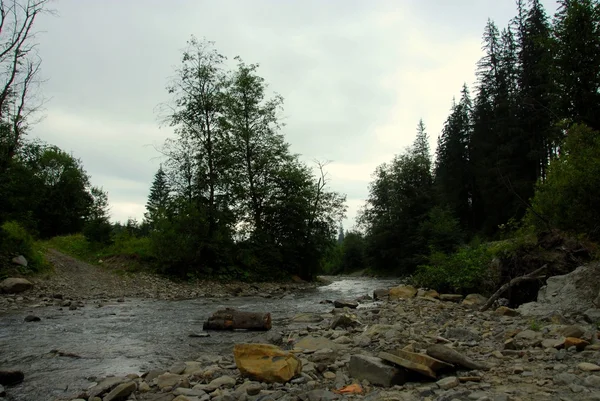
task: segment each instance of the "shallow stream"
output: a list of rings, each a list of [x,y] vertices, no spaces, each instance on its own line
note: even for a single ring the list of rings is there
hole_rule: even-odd
[[[302,312],[326,312],[332,309],[332,304],[319,304],[321,300],[352,299],[372,293],[373,289],[397,285],[397,280],[346,277],[337,279],[332,284],[278,298],[245,297],[224,299],[207,298],[177,301],[127,299],[120,303],[111,303],[99,308],[94,303],[73,311],[67,308],[49,307],[31,309],[0,316],[0,368],[23,370],[26,380],[20,385],[7,388],[8,400],[25,401],[62,399],[74,395],[91,384],[93,379],[111,375],[141,373],[156,368],[167,369],[174,361],[194,360],[203,353],[231,353],[233,344],[247,341],[258,333],[210,331],[210,337],[189,337],[193,333],[201,333],[203,322],[215,311],[226,307],[259,312],[270,312],[273,320],[273,330],[278,331],[284,328],[293,316]],[[24,317],[34,313],[42,321],[25,323]]]

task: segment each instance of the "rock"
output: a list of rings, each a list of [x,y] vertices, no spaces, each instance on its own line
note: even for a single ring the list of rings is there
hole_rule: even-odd
[[[137,388],[136,383],[131,381],[131,382],[122,383],[118,385],[106,395],[103,399],[103,401],[117,401],[126,400],[130,394],[134,392]]]
[[[270,383],[275,382],[286,383],[301,372],[302,364],[300,360],[294,355],[270,344],[236,344],[234,347],[234,356],[235,362],[242,375],[256,380]]]
[[[520,314],[517,310],[504,306],[499,306],[495,311],[496,314],[504,316],[516,317]]]
[[[588,387],[596,388],[600,388],[600,376],[590,375],[584,379],[584,384]]]
[[[445,378],[440,380],[436,382],[436,383],[440,389],[444,390],[448,390],[457,387],[460,383],[457,377],[447,377]]]
[[[0,370],[0,385],[13,385],[21,383],[24,379],[24,372],[17,370]]]
[[[528,329],[520,332],[516,334],[515,338],[520,340],[533,341],[540,339],[541,339],[542,335],[540,332]]]
[[[110,391],[115,388],[119,385],[128,380],[124,377],[108,377],[101,381],[88,392],[88,399],[93,399],[94,397],[98,397]]]
[[[418,295],[427,298],[440,299],[440,294],[435,290],[425,290],[427,291],[423,291],[422,295]]]
[[[260,384],[256,383],[250,383],[246,388],[246,393],[251,396],[253,396],[257,395],[262,391],[262,387]]]
[[[169,372],[170,373],[172,373],[178,375],[182,374],[186,369],[187,366],[186,363],[182,362],[176,362],[170,367]]]
[[[470,294],[465,297],[461,303],[464,306],[474,307],[482,305],[484,305],[487,301],[489,299],[479,294]]]
[[[143,381],[139,384],[138,389],[138,391],[142,393],[150,391],[151,389],[148,383],[144,381]]]
[[[489,370],[489,367],[485,364],[476,362],[469,358],[450,348],[439,344],[428,346],[427,351],[427,355],[440,360],[448,363],[455,364],[465,367],[469,369],[480,370]]]
[[[29,266],[28,265],[28,262],[26,258],[22,255],[19,255],[11,259],[12,263],[18,265],[25,267]]]
[[[309,391],[306,395],[306,400],[309,401],[327,401],[336,400],[340,398],[340,396],[331,392],[331,391],[319,389]]]
[[[323,373],[323,377],[326,379],[330,380],[334,380],[336,378],[336,374],[330,371],[326,371],[324,372]]]
[[[33,315],[27,315],[24,319],[25,322],[34,322],[41,321],[41,318],[38,317]]]
[[[600,322],[600,309],[594,307],[587,310],[583,313],[585,320],[589,323],[595,324],[599,322]]]
[[[408,354],[412,354],[412,359],[407,359],[400,356],[385,352],[379,352],[378,357],[384,360],[395,364],[407,369],[417,372],[421,374],[432,378],[436,378],[436,373],[431,367],[426,365],[425,357],[431,360],[436,360],[432,358],[425,356],[418,362],[416,362],[418,354],[411,353],[406,351],[401,351],[403,356],[407,356]],[[440,361],[440,363],[444,363]]]
[[[236,383],[236,379],[230,376],[222,376],[212,380],[206,387],[205,390],[209,392],[215,391],[214,390],[222,387],[226,388],[230,388],[234,387]]]
[[[332,321],[330,325],[330,329],[334,330],[338,327],[345,328],[352,327],[358,325],[359,323],[349,315],[345,314],[343,315],[338,315],[333,318]]]
[[[583,371],[590,372],[600,371],[600,366],[599,366],[595,364],[584,362],[577,364],[577,366],[578,368]]]
[[[329,349],[336,350],[342,346],[328,339],[320,336],[315,337],[311,336],[306,336],[296,343],[294,346],[295,349],[304,350],[311,350],[313,351],[321,349]]]
[[[324,320],[324,318],[320,315],[312,313],[301,313],[297,315],[292,319],[293,322],[302,323],[318,323]]]
[[[412,286],[406,285],[399,285],[401,286],[394,287],[389,290],[389,295],[390,299],[394,300],[401,299],[409,299],[415,297],[418,291],[417,289]]]
[[[579,338],[580,340],[585,333],[585,332],[582,328],[576,325],[572,325],[564,328],[559,331],[560,334],[566,337]]]
[[[555,348],[559,349],[563,348],[568,350],[569,348],[574,347],[579,351],[586,349],[584,348],[590,344],[586,341],[578,338],[571,337],[567,337],[560,343],[556,345],[555,344]]]
[[[402,369],[397,368],[386,363],[381,359],[376,357],[363,355],[352,355],[350,359],[349,368],[349,372],[350,376],[358,380],[367,380],[372,384],[379,385],[385,387],[390,387],[394,385],[400,385],[406,383],[406,372]]]
[[[156,381],[157,385],[161,390],[164,389],[175,387],[185,379],[185,376],[183,375],[168,373],[164,373],[156,377]]]
[[[532,302],[521,305],[518,310],[522,315],[529,316],[544,316],[559,310],[567,314],[582,313],[588,310],[596,307],[600,291],[600,280],[596,279],[600,276],[600,262],[594,262],[579,267],[570,273],[564,275],[549,277],[546,282],[546,285],[539,290],[537,297],[537,302]]]
[[[482,336],[469,330],[464,328],[458,327],[451,328],[447,328],[444,334],[445,338],[454,339],[465,342],[476,341],[480,341]]]
[[[440,296],[440,300],[444,301],[455,302],[460,302],[463,298],[463,296],[459,294],[441,294]]]
[[[205,338],[210,337],[210,334],[205,332],[200,332],[202,333],[190,333],[188,336],[188,337],[193,338]]]
[[[339,299],[341,300],[335,300],[333,304],[334,304],[334,307],[339,308],[344,308],[346,307],[352,309],[356,309],[358,306],[358,302],[351,300],[345,300]]]
[[[0,293],[20,293],[28,290],[32,288],[33,284],[29,281],[23,278],[5,278],[0,284]]]
[[[386,300],[389,296],[389,289],[385,288],[386,289],[382,288],[374,290],[373,295],[373,299],[377,301],[378,300]]]

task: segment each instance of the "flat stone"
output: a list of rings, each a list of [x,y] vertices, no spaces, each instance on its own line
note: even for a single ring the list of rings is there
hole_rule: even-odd
[[[582,328],[576,325],[571,325],[559,330],[560,334],[566,337],[579,338],[580,340],[585,333],[585,332]]]
[[[301,323],[318,323],[324,320],[324,318],[320,315],[313,313],[300,313],[293,317],[292,321],[294,322]]]
[[[356,309],[358,306],[358,302],[352,300],[348,300],[340,299],[339,300],[335,300],[333,304],[335,308],[345,308]]]
[[[29,281],[23,278],[5,278],[0,284],[0,293],[20,293],[28,290],[32,288],[33,284]]]
[[[367,380],[372,384],[379,385],[385,387],[390,387],[394,385],[400,385],[406,383],[406,372],[402,369],[397,368],[386,363],[381,359],[376,357],[364,355],[352,355],[350,359],[349,368],[349,372],[350,376],[358,380]]]
[[[158,387],[162,390],[167,388],[174,387],[180,383],[185,379],[185,376],[177,374],[167,373],[163,373],[156,378]]]
[[[395,364],[413,371],[417,372],[421,374],[432,378],[436,378],[435,372],[430,368],[428,366],[407,360],[395,355],[385,352],[379,352],[378,357],[384,360]]]
[[[135,382],[131,381],[130,382],[122,383],[118,385],[106,395],[103,399],[103,401],[119,401],[126,400],[129,396],[132,393],[136,390],[137,386]]]
[[[119,385],[128,380],[127,378],[123,377],[108,377],[101,381],[88,392],[88,399],[92,399],[110,391]]]
[[[495,311],[496,314],[504,316],[515,317],[521,314],[517,310],[504,306],[499,306]]]
[[[451,376],[452,377],[447,377],[440,380],[436,382],[436,383],[440,389],[444,390],[448,390],[457,387],[460,383],[457,377]]]
[[[595,364],[584,362],[580,363],[577,366],[580,370],[590,372],[600,371],[600,366],[599,366]]]
[[[236,344],[234,347],[234,355],[235,363],[242,375],[260,381],[270,383],[276,382],[283,383],[290,381],[295,376],[300,374],[302,370],[302,364],[297,356],[274,345],[270,344]]]
[[[376,300],[384,300],[388,298],[389,296],[389,289],[385,288],[386,289],[383,288],[379,289],[374,290],[373,295],[373,299]]]
[[[469,294],[462,300],[461,305],[466,306],[473,307],[483,305],[487,302],[488,298],[480,294]]]
[[[314,336],[308,336],[304,337],[295,344],[294,347],[295,349],[304,350],[302,349],[315,351],[321,349],[327,349],[338,350],[342,345],[336,343],[324,337],[320,336],[312,337]]]

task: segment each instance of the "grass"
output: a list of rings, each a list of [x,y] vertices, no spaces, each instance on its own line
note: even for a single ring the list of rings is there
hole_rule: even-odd
[[[109,266],[117,268],[120,271],[137,271],[146,269],[153,257],[149,238],[139,238],[125,234],[117,235],[112,244],[107,245],[91,243],[85,238],[83,234],[75,234],[73,235],[55,237],[40,243],[41,246],[47,249],[52,248],[71,256],[91,264],[100,265],[105,263]]]

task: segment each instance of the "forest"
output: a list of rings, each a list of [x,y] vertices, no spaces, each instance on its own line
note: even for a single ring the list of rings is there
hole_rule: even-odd
[[[549,16],[539,0],[517,0],[515,17],[502,30],[490,19],[483,30],[483,56],[476,66],[477,82],[472,88],[465,84],[458,99],[453,99],[435,150],[431,152],[426,124],[419,120],[413,145],[376,169],[356,227],[347,232],[339,225],[346,213],[345,196],[330,189],[326,163],[305,164],[286,141],[281,117],[283,97],[271,93],[256,64],[247,64],[237,56],[232,69],[211,41],[190,39],[158,111],[161,122],[175,133],[158,149],[163,161],[150,184],[146,212],[142,222],[110,223],[107,192],[94,186],[81,161],[53,145],[27,138],[31,116],[38,105],[29,97],[40,61],[33,56],[34,41],[27,34],[36,14],[44,12],[45,2],[40,0],[15,18],[12,39],[0,55],[4,85],[0,99],[0,273],[7,270],[12,257],[20,253],[32,260],[29,270],[43,269],[42,247],[49,245],[91,260],[119,256],[138,266],[183,279],[206,278],[253,280],[284,279],[294,275],[309,280],[322,273],[335,274],[363,270],[375,274],[409,276],[422,286],[465,292],[486,285],[489,264],[498,248],[505,250],[546,230],[561,230],[595,243],[600,237],[600,1],[596,0],[560,0],[557,14]]]

